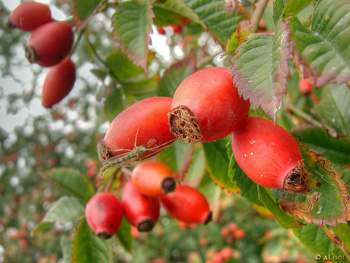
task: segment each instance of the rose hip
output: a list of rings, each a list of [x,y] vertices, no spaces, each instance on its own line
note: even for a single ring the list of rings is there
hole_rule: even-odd
[[[68,55],[71,50],[73,42],[73,32],[70,24],[66,22],[60,22],[56,21],[47,23],[35,29],[29,39],[26,46],[26,56],[28,60],[32,63],[36,63],[44,67],[48,67],[56,65],[60,62]]]
[[[151,231],[158,219],[160,211],[160,207],[158,198],[154,197],[146,196],[140,193],[135,187],[132,182],[133,181],[129,181],[125,184],[122,199],[122,203],[127,221],[132,225],[136,227],[140,231],[146,232]]]
[[[98,144],[99,159],[104,163],[113,156],[122,156],[129,153],[136,147],[143,146],[147,149],[141,158],[136,158],[136,160],[144,159],[153,156],[171,144],[175,139],[174,135],[169,130],[167,118],[167,113],[170,112],[172,99],[165,97],[152,97],[140,101],[131,106],[115,117],[105,135],[104,139],[100,140]]]
[[[88,202],[86,206],[85,214],[87,222],[90,227],[95,233],[98,236],[103,239],[107,239],[111,237],[118,229],[122,219],[123,215],[123,209],[121,204],[117,198],[113,194],[109,193],[98,193],[93,196]]]
[[[302,156],[300,150],[296,141],[288,132],[278,125],[268,120],[257,117],[248,117],[233,131],[232,138],[232,148],[234,156],[238,164],[248,177],[258,184],[265,187],[272,188],[284,189],[292,193],[304,193],[308,191],[308,178],[311,176],[306,171],[302,161]]]
[[[53,67],[48,71],[43,85],[42,94],[42,105],[47,108],[51,108],[51,107],[59,102],[68,95],[67,94],[72,90],[76,79],[75,68],[74,64],[68,57],[61,62]]]
[[[50,8],[46,5],[41,3],[35,2],[23,2],[12,11],[9,16],[8,22],[8,26],[13,28],[17,28],[24,31],[31,31],[37,28],[42,25],[52,21]]]
[[[139,164],[135,167],[132,173],[132,181],[134,186],[143,194],[149,196],[161,196],[167,193],[174,191],[176,184],[174,179],[173,172],[164,164],[160,162],[154,161],[147,161]]]
[[[192,187],[185,185],[177,185],[175,191],[160,197],[160,201],[170,216],[186,223],[203,223],[205,224],[211,221],[212,214],[209,208],[208,202],[203,194],[196,189]]]
[[[229,69],[223,68],[207,68],[193,74],[184,80],[178,87],[174,95],[172,103],[172,110],[168,113],[169,124],[172,132],[178,139],[193,143],[200,142],[212,142],[223,138],[230,134],[246,117],[250,107],[250,103],[239,96],[237,88],[233,86],[233,81]]]

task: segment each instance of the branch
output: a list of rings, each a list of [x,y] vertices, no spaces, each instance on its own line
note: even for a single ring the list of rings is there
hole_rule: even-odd
[[[256,5],[256,7],[253,13],[251,20],[252,31],[253,33],[257,31],[259,23],[260,20],[269,0],[260,0]]]

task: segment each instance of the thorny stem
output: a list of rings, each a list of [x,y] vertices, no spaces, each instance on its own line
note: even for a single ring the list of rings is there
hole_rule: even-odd
[[[259,24],[259,22],[266,7],[269,0],[260,0],[256,5],[256,7],[252,15],[251,20],[252,31],[253,33],[256,32]]]
[[[311,116],[303,111],[299,109],[295,106],[288,100],[285,100],[284,104],[287,109],[291,110],[294,114],[310,123],[311,124],[317,127],[327,129],[330,136],[335,137],[337,136],[337,132],[332,128],[326,127],[321,123],[316,120]]]

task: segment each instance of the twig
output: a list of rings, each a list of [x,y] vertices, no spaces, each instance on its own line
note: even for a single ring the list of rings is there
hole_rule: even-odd
[[[258,28],[259,22],[266,7],[269,0],[260,0],[256,5],[256,7],[253,13],[251,20],[252,32],[256,32]]]
[[[75,51],[81,39],[83,34],[85,31],[85,27],[79,31],[77,40],[75,41],[74,46],[73,46],[69,55],[69,59]]]
[[[290,110],[294,113],[299,117],[307,121],[313,125],[321,128],[325,128],[323,124],[322,124],[316,120],[314,118],[303,111],[299,109],[295,106],[288,100],[287,99],[284,103],[285,107]]]
[[[311,116],[303,111],[294,106],[289,100],[285,100],[284,103],[285,107],[290,110],[297,116],[303,119],[313,125],[320,128],[325,129],[327,130],[329,135],[332,137],[337,137],[338,134],[336,130],[330,127],[328,127],[316,120]]]
[[[217,222],[218,219],[220,214],[220,199],[222,190],[219,186],[218,188],[219,188],[216,193],[215,198],[215,202],[213,206],[213,221],[216,222]]]
[[[102,64],[106,66],[106,64],[104,60],[104,58],[103,60],[97,52],[95,48],[91,43],[89,40],[87,35],[85,36],[86,42],[88,46],[92,51],[96,59],[102,63]]]

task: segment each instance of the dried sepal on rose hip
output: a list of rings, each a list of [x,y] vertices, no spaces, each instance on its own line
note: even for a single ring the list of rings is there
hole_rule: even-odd
[[[239,96],[237,88],[233,86],[233,80],[229,69],[223,68],[216,68],[214,67],[201,70],[191,75],[182,82],[177,88],[173,97],[172,108],[168,115],[169,123],[172,132],[178,139],[192,143],[201,142],[210,142],[222,139],[231,133],[246,117],[250,107],[250,103]]]
[[[248,117],[232,132],[232,146],[233,154],[238,164],[245,174],[256,183],[262,186],[269,188],[284,189],[291,193],[305,193],[309,192],[309,181],[312,175],[306,171],[305,165],[303,163],[301,152],[296,141],[285,129],[269,120],[257,117]]]
[[[119,200],[114,195],[110,193],[105,192],[95,194],[88,202],[86,206],[85,214],[88,225],[93,230],[96,235],[102,239],[107,239],[111,237],[118,229],[120,225],[123,215],[123,208]]]
[[[152,97],[140,101],[134,104],[115,117],[110,126],[103,139],[98,142],[97,146],[100,161],[104,164],[116,164],[133,160],[138,161],[153,156],[167,147],[175,141],[175,137],[169,130],[167,115],[171,108],[172,99],[167,97]]]
[[[170,216],[185,223],[201,223],[206,224],[211,221],[212,217],[212,213],[210,210],[208,202],[204,195],[201,192],[194,188],[186,185],[177,185],[175,191],[172,192],[160,197],[161,203],[169,215]]]
[[[131,179],[135,187],[143,194],[149,196],[155,196],[155,197],[164,195],[175,190],[176,184],[173,172],[164,164],[160,162],[156,161],[146,161],[137,165],[132,172]]]
[[[41,3],[35,2],[24,2],[19,5],[10,13],[7,24],[7,28],[17,28],[24,31],[31,31],[37,28],[42,25],[52,21],[51,12],[49,6]]]
[[[139,231],[144,232],[148,232],[152,230],[159,217],[160,211],[160,206],[158,198],[144,195],[138,191],[136,187],[133,184],[131,180],[129,180],[124,187],[122,198],[122,203],[126,219],[132,225],[136,227]]]
[[[36,63],[44,67],[48,67],[53,66],[57,64],[67,57],[67,56],[71,50],[73,42],[73,33],[71,25],[66,22],[54,21],[45,24],[35,29],[28,40],[25,51],[26,52],[26,56],[30,63]]]
[[[72,89],[76,80],[75,67],[74,63],[68,58],[66,58],[58,64],[49,69],[46,75],[43,86],[42,91],[42,105],[47,108],[51,108],[51,107],[59,102],[68,95],[68,94]]]

